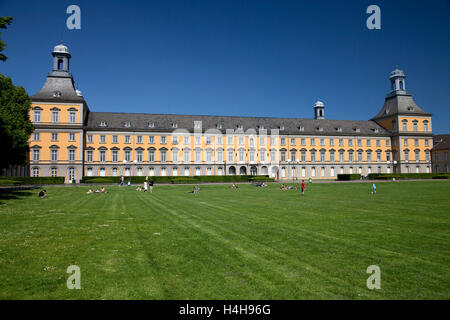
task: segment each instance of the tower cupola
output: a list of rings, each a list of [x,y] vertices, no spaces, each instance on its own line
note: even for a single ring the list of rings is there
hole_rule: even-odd
[[[322,101],[318,100],[314,105],[314,119],[325,119],[324,110],[324,104]]]
[[[391,83],[391,94],[394,93],[406,93],[405,79],[406,77],[403,71],[396,68],[395,70],[390,73],[390,75],[389,79]]]
[[[53,52],[52,51],[53,61],[53,67],[52,74],[54,75],[58,75],[65,76],[69,75],[69,63],[71,56],[68,47],[62,44],[60,44],[55,46]]]

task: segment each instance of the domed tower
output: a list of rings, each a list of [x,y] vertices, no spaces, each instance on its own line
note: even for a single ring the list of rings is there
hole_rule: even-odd
[[[426,112],[417,105],[413,99],[412,94],[406,91],[406,86],[405,82],[406,76],[404,72],[397,68],[389,74],[391,90],[386,96],[384,104],[379,113],[371,119],[386,129],[391,133],[391,147],[394,172],[404,173],[431,172],[430,156],[432,144],[431,114]]]
[[[324,104],[322,101],[318,100],[314,105],[314,119],[325,119],[324,110]]]
[[[53,74],[66,74],[66,76],[69,72],[69,63],[71,56],[68,47],[62,44],[60,44],[55,46],[53,52],[52,51],[53,61]]]

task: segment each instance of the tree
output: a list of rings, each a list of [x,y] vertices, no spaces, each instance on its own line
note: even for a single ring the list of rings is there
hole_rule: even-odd
[[[13,85],[11,78],[5,76],[0,73],[0,148],[2,155],[0,158],[0,168],[4,168],[10,165],[21,165],[26,164],[29,150],[28,141],[30,136],[34,129],[29,117],[29,113],[31,106],[31,99],[27,94],[23,87]]]
[[[8,24],[9,26],[14,18],[10,16],[8,17],[2,17],[4,16],[0,17],[0,29],[6,29]],[[4,49],[5,49],[6,45],[1,39],[1,31],[0,34],[0,60],[5,61],[7,60],[7,57],[1,53]]]

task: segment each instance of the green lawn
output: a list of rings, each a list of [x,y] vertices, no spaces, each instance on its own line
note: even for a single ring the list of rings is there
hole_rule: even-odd
[[[0,194],[0,299],[432,299],[450,299],[450,181],[425,181],[421,182],[377,182],[378,195],[370,195],[370,183],[308,183],[306,195],[302,198],[299,191],[281,191],[275,183],[264,189],[244,184],[237,190],[230,189],[229,185],[203,185],[199,194],[188,194],[192,186],[156,186],[154,194],[138,192],[132,187],[107,187],[108,193],[86,195],[87,187],[48,187],[48,199],[38,199],[36,190]],[[66,286],[68,265],[78,265],[81,269],[81,290],[69,290]],[[366,268],[377,264],[381,270],[381,290],[368,290]]]

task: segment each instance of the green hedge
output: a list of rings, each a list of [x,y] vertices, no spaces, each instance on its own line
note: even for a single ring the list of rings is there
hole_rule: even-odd
[[[181,184],[190,183],[213,182],[219,183],[220,182],[237,182],[260,181],[273,181],[273,178],[269,178],[268,176],[235,175],[228,176],[168,176],[159,176],[147,177],[152,180],[156,183],[168,183]],[[86,176],[79,182],[84,183],[98,184],[105,183],[120,183],[120,176],[110,177]],[[127,183],[129,181],[134,184],[139,183],[143,183],[145,180],[145,176],[133,176],[129,177],[125,177],[124,182]]]
[[[33,185],[54,184],[64,184],[66,178],[62,177],[0,177],[0,185]]]
[[[360,180],[361,179],[361,175],[359,174],[338,174],[337,176],[337,180],[342,181],[356,180]]]
[[[428,173],[408,173],[388,174],[372,173],[368,175],[368,178],[372,180],[392,180],[390,179],[394,178],[397,180],[402,179],[450,179],[450,174]]]

